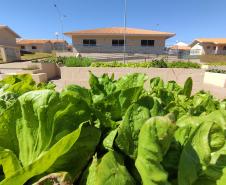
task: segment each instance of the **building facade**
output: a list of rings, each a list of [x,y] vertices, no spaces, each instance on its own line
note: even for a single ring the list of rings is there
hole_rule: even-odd
[[[165,40],[176,35],[172,33],[147,30],[139,29],[127,28],[125,33],[124,28],[101,28],[99,29],[68,32],[64,34],[72,38],[73,47],[75,52],[80,53],[120,53],[124,52],[124,43],[126,46],[126,53],[137,53],[156,54],[160,54],[164,53],[165,47]],[[126,43],[124,40],[124,32],[126,37]]]
[[[68,51],[69,47],[69,44],[64,40],[50,40],[50,41],[52,45],[52,49],[55,51]]]
[[[0,25],[0,62],[10,62],[18,60],[20,60],[20,50],[16,43],[16,38],[20,38],[20,36],[7,26],[3,25]]]
[[[179,42],[169,48],[169,54],[172,55],[177,55],[179,59],[180,58],[183,59],[183,58],[187,58],[190,54],[190,50],[191,48],[192,47],[188,46],[188,44],[181,42]]]
[[[191,46],[190,55],[226,55],[226,38],[202,38],[194,40],[190,46]]]
[[[66,41],[62,40],[55,40],[39,39],[33,40],[23,39],[19,39],[21,40],[17,40],[17,44],[19,45],[21,50],[23,51],[32,52],[37,52],[50,53],[54,51],[66,51],[68,46],[68,43]]]

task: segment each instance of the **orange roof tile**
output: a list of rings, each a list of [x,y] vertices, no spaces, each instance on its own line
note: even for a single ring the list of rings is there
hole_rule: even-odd
[[[51,43],[65,43],[67,41],[63,40],[59,39],[61,40],[50,40]]]
[[[196,41],[202,43],[206,43],[221,44],[226,44],[226,38],[199,38],[194,41]]]
[[[33,40],[21,39],[23,40],[19,40],[15,41],[18,42],[16,43],[22,45],[22,44],[26,45],[27,44],[43,44],[50,43],[50,41],[48,40],[41,39]]]
[[[185,46],[175,45],[171,47],[170,48],[170,49],[177,50],[186,50],[184,51],[189,50],[192,48],[188,46]]]
[[[69,36],[74,35],[110,35],[123,35],[125,30],[123,27],[114,27],[112,28],[101,28],[89,30],[85,30],[69,32],[64,33],[64,34]],[[175,35],[174,33],[164,32],[150,30],[140,29],[131,28],[127,28],[126,30],[126,34],[132,36],[164,36],[169,38]]]
[[[67,41],[61,40],[55,40],[41,39],[22,39],[20,40],[21,39],[17,40],[17,44],[21,44],[19,45],[25,44],[23,45],[30,44],[41,44],[52,43],[50,44],[59,43],[64,43]]]

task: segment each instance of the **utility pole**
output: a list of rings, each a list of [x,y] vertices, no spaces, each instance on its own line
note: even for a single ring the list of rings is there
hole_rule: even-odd
[[[126,58],[125,60],[126,56],[125,57],[126,53],[126,38],[127,24],[127,0],[124,0],[124,50],[123,53],[124,51],[123,57],[123,61],[125,65],[126,62]]]
[[[64,43],[65,38],[64,40],[64,32],[63,34],[64,30],[63,19],[66,18],[66,15],[62,15],[61,11],[60,10],[56,4],[54,4],[54,6],[56,9],[59,16],[59,17],[61,28],[62,39]],[[63,44],[63,51],[64,53],[64,48],[65,46],[63,42]]]

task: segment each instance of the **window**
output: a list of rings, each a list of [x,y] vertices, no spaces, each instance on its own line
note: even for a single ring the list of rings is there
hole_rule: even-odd
[[[84,39],[83,42],[83,46],[96,46],[96,40],[94,39]]]
[[[141,46],[154,46],[155,41],[153,40],[141,40]]]
[[[224,45],[223,50],[226,50],[226,46],[225,47]]]
[[[207,46],[207,49],[211,49],[211,46]]]
[[[32,46],[32,49],[37,49],[37,47],[36,46]]]
[[[112,46],[124,46],[124,40],[112,40]]]
[[[22,44],[21,49],[25,49],[25,45],[24,47]]]

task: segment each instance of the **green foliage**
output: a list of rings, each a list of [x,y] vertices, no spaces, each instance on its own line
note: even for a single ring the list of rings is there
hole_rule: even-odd
[[[126,75],[115,81],[114,76],[104,75],[97,77],[90,72],[90,89],[74,85],[69,85],[61,92],[56,92],[51,84],[35,84],[29,76],[17,76],[9,77],[1,81],[0,96],[0,185],[16,185],[44,183],[53,185],[56,178],[65,177],[75,184],[82,185],[142,185],[225,185],[226,151],[226,100],[218,100],[208,93],[202,91],[192,95],[192,79],[188,78],[185,82],[184,86],[180,86],[174,81],[165,82],[158,77],[150,80],[149,87],[143,88],[148,76],[138,73]]]
[[[169,62],[171,63],[167,63],[168,68],[200,68],[201,67],[200,64],[191,62]]]
[[[196,63],[188,62],[168,62],[162,59],[160,60],[155,60],[147,62],[129,62],[125,64],[124,63],[116,62],[93,62],[91,65],[91,67],[130,67],[135,68],[139,67],[144,68],[200,68],[200,64]]]
[[[211,70],[207,70],[207,72],[217,73],[226,74],[226,70],[216,69],[209,69]]]
[[[54,90],[56,85],[50,82],[48,83],[43,83],[35,84],[37,83],[33,80],[31,75],[25,74],[21,74],[23,75],[13,75],[7,76],[2,80],[0,82],[0,114],[6,109],[15,103],[18,97],[23,94],[30,91],[37,90],[46,89],[50,89]]]
[[[83,57],[51,57],[53,58],[46,59],[41,61],[41,62],[46,63],[54,63],[66,66],[67,67],[89,67],[93,61],[92,59]]]
[[[155,59],[151,61],[143,62],[130,62],[123,64],[125,63],[115,61],[111,62],[97,62],[92,59],[88,58],[80,57],[54,57],[46,59],[40,61],[40,62],[47,63],[54,63],[62,65],[69,67],[130,67],[135,68],[139,67],[144,68],[199,68],[201,67],[200,64],[196,63],[188,62],[181,61],[169,62],[164,59]]]

